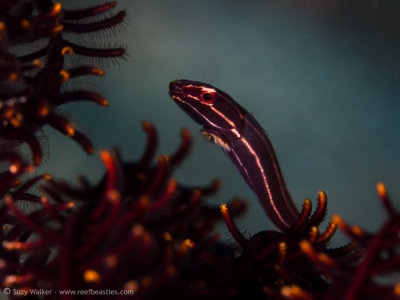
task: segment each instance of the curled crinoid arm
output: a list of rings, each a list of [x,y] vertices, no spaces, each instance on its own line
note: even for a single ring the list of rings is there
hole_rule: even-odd
[[[396,214],[397,213],[387,193],[385,185],[383,183],[379,182],[377,185],[377,188],[378,194],[383,205],[385,209],[385,210],[389,216],[390,217],[394,217]]]
[[[294,233],[295,234],[305,229],[306,224],[307,226],[307,221],[309,218],[311,214],[312,208],[312,204],[310,199],[306,198],[303,203],[302,210],[298,218],[294,224],[288,230],[288,234]]]
[[[158,146],[158,137],[157,132],[152,124],[148,121],[144,121],[143,123],[142,121],[142,127],[144,130],[146,134],[147,139],[145,149],[139,162],[137,167],[139,171],[141,171],[145,168],[147,168],[149,164],[154,157],[156,150]]]
[[[320,191],[318,198],[318,204],[316,209],[311,216],[312,204],[311,202],[307,197],[304,201],[301,212],[295,223],[287,230],[287,235],[298,235],[305,231],[307,231],[314,227],[318,226],[323,220],[326,214],[327,206],[327,198],[324,192]]]
[[[145,192],[146,194],[151,195],[153,194],[163,186],[166,182],[169,176],[169,172],[171,167],[169,157],[166,155],[160,155],[157,160],[157,165],[155,170],[154,171],[154,175],[150,177],[152,181],[148,187]]]
[[[73,90],[75,91],[61,93],[53,98],[54,99],[53,103],[56,105],[60,105],[63,104],[73,102],[87,101],[95,103],[101,106],[107,107],[109,105],[107,100],[104,97],[104,96],[97,92],[89,90]]]
[[[326,230],[317,237],[316,243],[321,244],[327,244],[336,232],[337,226],[334,222],[330,222],[327,227]]]
[[[123,58],[126,53],[126,49],[123,47],[108,47],[106,48],[102,47],[102,48],[98,47],[96,48],[92,47],[88,47],[76,44],[69,41],[65,41],[65,45],[71,48],[75,54],[76,54],[89,57],[106,58],[111,58],[109,59],[118,58]]]
[[[186,157],[189,153],[192,145],[192,139],[191,141],[190,131],[185,128],[181,130],[181,143],[175,152],[170,156],[171,158],[171,164],[174,166],[178,166]]]
[[[364,246],[364,247],[368,246],[371,236],[370,234],[366,233],[363,229],[358,226],[351,226],[346,223],[339,215],[335,214],[332,217],[332,222],[336,224],[340,229],[342,231],[353,240],[357,242],[359,244]]]
[[[151,204],[150,209],[150,210],[154,212],[164,207],[163,206],[167,205],[168,201],[169,201],[176,191],[177,187],[177,183],[175,179],[170,179],[164,192]]]
[[[88,154],[92,154],[94,152],[94,148],[92,143],[89,138],[87,138],[84,134],[79,131],[75,129],[70,120],[63,116],[59,114],[54,113],[47,115],[46,119],[49,125],[60,132],[70,137],[78,143]]]
[[[240,231],[232,219],[230,215],[226,204],[222,204],[221,207],[221,211],[226,224],[230,232],[234,238],[238,243],[240,245],[244,248],[246,247],[248,241],[246,238]]]
[[[57,239],[57,235],[53,232],[47,229],[43,228],[39,225],[37,224],[22,212],[21,212],[19,208],[17,208],[14,202],[15,201],[13,197],[9,194],[10,195],[6,195],[4,201],[8,208],[13,214],[15,217],[29,228],[36,232],[45,238],[52,240],[56,240]]]
[[[100,152],[100,156],[106,169],[106,179],[103,192],[103,195],[97,207],[91,215],[91,219],[95,220],[103,216],[107,209],[111,206],[113,211],[119,208],[120,196],[120,191],[122,186],[121,177],[121,171],[119,167],[119,164],[115,157],[109,152],[103,150]]]
[[[319,191],[318,196],[318,200],[317,198],[318,203],[317,207],[314,213],[310,219],[309,222],[309,226],[318,226],[324,219],[326,215],[327,207],[327,198],[326,194],[322,191]]]
[[[75,23],[64,21],[63,24],[65,32],[82,33],[88,33],[101,30],[105,30],[113,27],[117,25],[122,23],[126,16],[126,12],[125,11],[121,11],[116,14],[106,19],[95,22],[87,23]]]
[[[333,258],[327,254],[323,252],[318,252],[309,241],[304,240],[300,242],[300,248],[316,266],[320,268],[327,277],[331,280],[335,279],[335,270],[343,268],[342,267],[338,261]]]

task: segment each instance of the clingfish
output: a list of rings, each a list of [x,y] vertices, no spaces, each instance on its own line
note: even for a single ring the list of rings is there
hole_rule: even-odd
[[[171,97],[193,120],[203,126],[201,132],[206,138],[220,146],[224,152],[236,167],[250,188],[254,191],[270,219],[280,230],[285,231],[298,220],[299,212],[287,188],[274,150],[271,142],[264,130],[253,116],[227,94],[211,85],[199,82],[187,80],[177,80],[171,82],[169,86],[169,93]]]

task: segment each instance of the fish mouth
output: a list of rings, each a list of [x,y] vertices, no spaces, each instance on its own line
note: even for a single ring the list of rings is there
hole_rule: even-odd
[[[169,94],[172,99],[175,100],[183,101],[186,97],[185,98],[185,93],[183,89],[182,88],[183,85],[185,85],[186,80],[176,80],[169,83]]]

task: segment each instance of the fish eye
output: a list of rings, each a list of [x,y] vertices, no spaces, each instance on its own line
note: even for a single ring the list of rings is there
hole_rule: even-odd
[[[203,92],[201,95],[201,100],[205,102],[210,103],[215,99],[215,97],[214,93],[208,92]]]

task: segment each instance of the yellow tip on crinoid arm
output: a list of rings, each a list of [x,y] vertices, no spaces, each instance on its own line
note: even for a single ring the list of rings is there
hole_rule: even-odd
[[[378,194],[380,197],[381,198],[385,198],[387,197],[387,193],[385,185],[381,182],[380,181],[377,185],[377,190]]]
[[[96,271],[92,269],[89,269],[85,271],[83,275],[84,279],[87,283],[94,283],[99,282],[101,278],[99,273]]]

